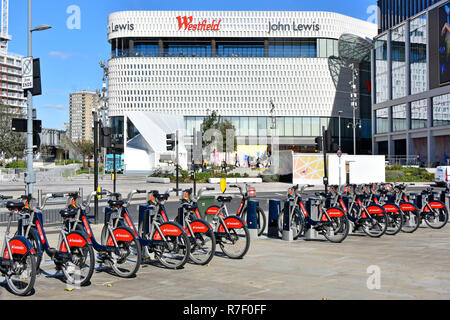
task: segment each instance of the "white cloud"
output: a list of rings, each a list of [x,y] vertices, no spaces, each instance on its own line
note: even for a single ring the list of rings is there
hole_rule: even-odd
[[[72,56],[74,54],[68,53],[57,51],[53,51],[49,53],[50,56],[60,58],[60,59],[65,60]]]
[[[63,105],[43,105],[42,108],[50,109],[61,110],[67,110],[68,108],[67,106]]]

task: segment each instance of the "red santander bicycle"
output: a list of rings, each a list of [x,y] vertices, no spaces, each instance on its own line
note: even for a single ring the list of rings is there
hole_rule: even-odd
[[[240,205],[237,211],[236,216],[240,217],[244,221],[246,221],[247,215],[247,209],[248,201],[256,196],[255,188],[245,183],[245,191],[243,186],[235,185],[230,185],[229,188],[238,188],[242,197]],[[258,206],[256,208],[257,217],[258,237],[262,235],[265,229],[266,225],[266,217],[264,212],[262,208]],[[214,215],[220,210],[221,206],[214,205],[207,208],[206,213]]]

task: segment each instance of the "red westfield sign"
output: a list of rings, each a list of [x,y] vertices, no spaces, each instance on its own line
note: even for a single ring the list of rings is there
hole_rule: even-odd
[[[220,25],[222,20],[218,20],[220,21],[216,22],[215,18],[210,24],[206,19],[201,22],[196,23],[192,23],[193,21],[193,17],[191,16],[189,17],[185,16],[183,17],[179,16],[177,17],[179,28],[180,31],[184,28],[185,31],[219,31],[220,29]]]

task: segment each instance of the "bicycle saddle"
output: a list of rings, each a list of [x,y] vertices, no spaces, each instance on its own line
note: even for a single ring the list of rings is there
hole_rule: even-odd
[[[123,206],[125,202],[123,201],[125,200],[109,200],[108,203],[108,205],[113,206]]]
[[[12,211],[13,210],[21,210],[25,207],[25,203],[24,202],[20,202],[8,201],[6,205],[6,207],[7,209]]]
[[[63,218],[74,217],[77,213],[77,209],[75,208],[68,208],[63,210],[62,210],[59,212],[60,214]]]
[[[231,196],[218,196],[217,199],[217,201],[222,202],[231,202],[232,198]]]
[[[182,205],[184,209],[189,210],[187,211],[191,211],[196,209],[196,206],[188,203],[183,203]]]
[[[331,193],[320,192],[314,194],[317,196],[326,197],[331,197],[334,195]]]

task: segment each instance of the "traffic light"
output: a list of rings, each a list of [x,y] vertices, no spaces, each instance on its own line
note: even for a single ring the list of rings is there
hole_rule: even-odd
[[[334,143],[333,144],[333,139],[331,134],[331,130],[327,130],[325,131],[326,143],[326,152],[329,153],[333,153],[337,152],[339,148],[338,144]]]
[[[100,147],[107,148],[111,148],[112,146],[112,137],[111,135],[112,131],[110,127],[103,127],[101,128],[100,141]]]
[[[317,137],[315,140],[315,149],[319,152],[321,152],[323,150],[323,146],[322,141],[323,143],[323,138],[321,137]]]
[[[167,147],[167,151],[171,151],[175,150],[176,139],[176,135],[174,134],[167,134],[166,137],[167,141],[166,139]]]
[[[34,131],[33,134],[33,151],[34,153],[38,151],[41,145],[41,141],[39,133],[36,131]]]

